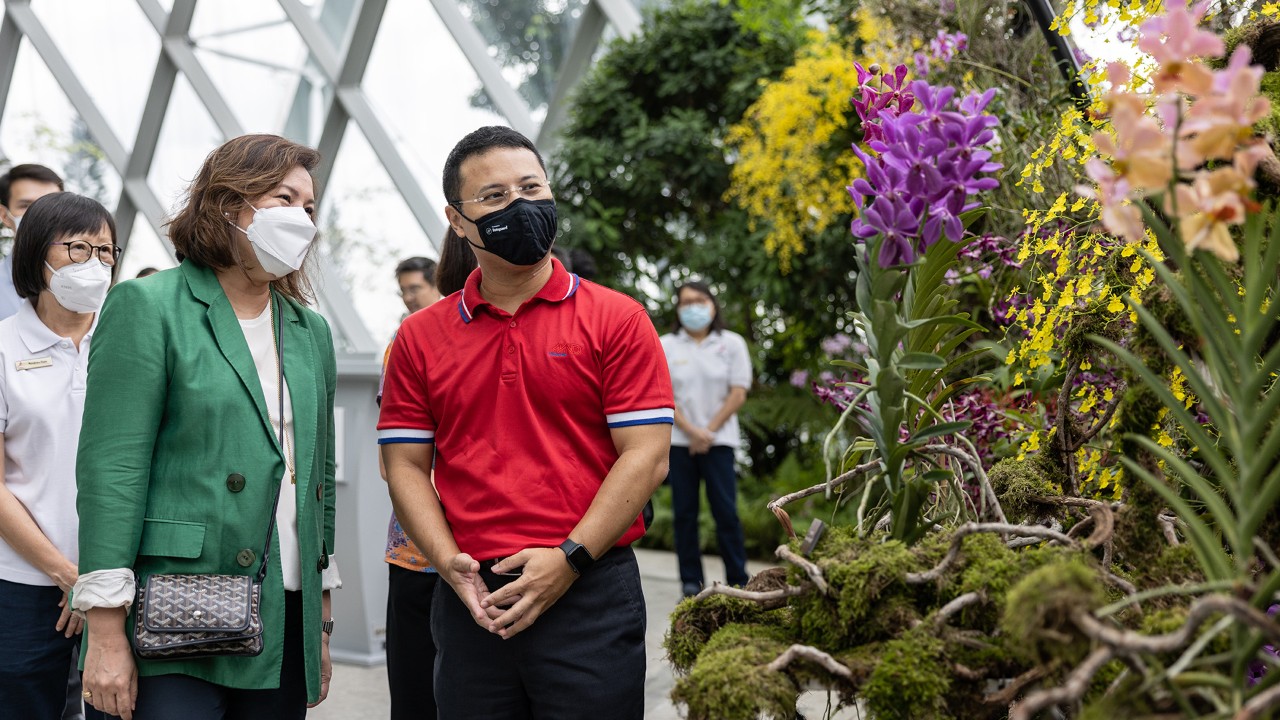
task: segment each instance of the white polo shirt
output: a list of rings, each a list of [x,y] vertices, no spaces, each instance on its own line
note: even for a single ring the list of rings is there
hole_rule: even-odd
[[[97,319],[78,349],[70,339],[58,336],[39,319],[32,304],[24,299],[15,315],[0,321],[0,431],[4,436],[4,480],[6,488],[19,499],[54,546],[74,564],[78,559],[78,535],[76,457],[84,405],[89,347]],[[0,539],[0,579],[22,584],[52,586],[55,582],[27,561]],[[110,432],[110,428],[97,428],[89,431]]]
[[[689,422],[698,427],[706,427],[723,405],[731,387],[751,388],[752,367],[746,342],[741,336],[728,330],[712,331],[700,343],[682,329],[675,333],[663,335],[660,340],[666,354],[673,386],[676,407]],[[736,413],[716,433],[713,445],[737,448],[740,443],[739,422]],[[676,426],[672,432],[671,445],[686,447],[690,444],[687,435]]]

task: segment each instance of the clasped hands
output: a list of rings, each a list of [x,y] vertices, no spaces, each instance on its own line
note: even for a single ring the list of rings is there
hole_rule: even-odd
[[[687,434],[689,438],[689,453],[693,455],[707,454],[715,442],[716,434],[709,429],[704,427],[694,428]]]
[[[577,576],[559,548],[528,548],[495,563],[492,570],[497,575],[520,569],[520,576],[511,583],[491,592],[481,576],[479,563],[466,553],[459,553],[438,569],[442,577],[454,590],[479,626],[507,640],[526,629],[564,594]]]

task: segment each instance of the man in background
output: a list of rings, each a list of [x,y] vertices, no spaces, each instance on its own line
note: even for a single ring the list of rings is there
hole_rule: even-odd
[[[401,297],[409,315],[438,301],[441,297],[435,282],[436,262],[424,257],[411,257],[398,264],[395,271]]]
[[[63,191],[64,185],[60,176],[49,168],[38,164],[21,164],[12,167],[6,175],[0,177],[0,224],[15,234],[26,211],[36,200],[46,195]],[[0,320],[17,313],[21,301],[14,287],[10,255],[0,261]]]

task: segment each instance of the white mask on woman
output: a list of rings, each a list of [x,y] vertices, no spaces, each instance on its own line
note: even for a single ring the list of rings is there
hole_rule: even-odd
[[[56,269],[45,263],[52,273],[49,283],[49,290],[60,305],[70,311],[78,313],[95,313],[101,308],[111,283],[111,270],[99,261],[92,259],[84,263],[72,264]]]
[[[304,209],[296,206],[284,206],[255,209],[254,217],[247,229],[231,224],[246,234],[262,269],[278,278],[300,269],[317,229]]]

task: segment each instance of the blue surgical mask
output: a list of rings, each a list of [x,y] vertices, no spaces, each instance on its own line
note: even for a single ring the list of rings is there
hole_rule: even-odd
[[[681,306],[678,310],[678,317],[681,324],[687,331],[699,332],[707,328],[713,320],[713,310],[712,305],[705,303]]]

